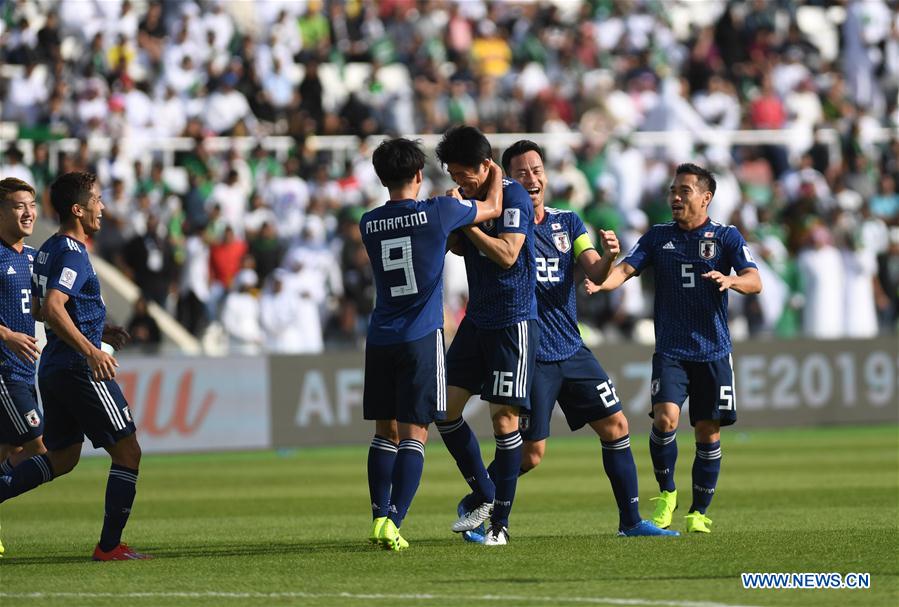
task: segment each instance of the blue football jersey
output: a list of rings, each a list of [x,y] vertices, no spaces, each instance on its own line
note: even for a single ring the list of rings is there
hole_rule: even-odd
[[[96,347],[100,347],[106,315],[106,308],[101,296],[99,280],[93,268],[85,245],[71,237],[55,234],[43,244],[37,254],[32,275],[32,293],[43,305],[49,290],[56,289],[70,296],[65,307],[78,330]],[[80,367],[86,364],[84,356],[74,350],[45,325],[47,337],[47,343],[41,355],[39,372],[51,369]]]
[[[524,320],[537,319],[537,307],[535,293],[536,278],[533,204],[525,189],[518,182],[503,178],[503,212],[499,219],[479,223],[479,228],[492,238],[504,233],[520,233],[525,235],[525,241],[514,265],[506,271],[480,252],[466,236],[462,235],[460,242],[463,249],[469,290],[469,299],[465,315],[478,327],[484,329],[500,329]]]
[[[20,253],[0,239],[0,324],[15,332],[35,336],[34,320],[31,314],[31,272],[36,253],[35,248],[25,245]],[[2,356],[0,363],[0,374],[6,379],[34,383],[35,364],[23,361],[10,350],[5,343],[0,343],[0,352]]]
[[[747,268],[757,268],[743,237],[734,226],[725,226],[710,220],[693,231],[684,231],[674,222],[655,225],[642,236],[624,260],[639,272],[651,265],[655,267],[654,321],[657,353],[680,360],[707,362],[722,358],[732,352],[727,320],[728,293],[719,291],[715,283],[700,276],[714,269],[728,276],[732,269],[739,272]]]
[[[577,258],[586,250],[595,248],[581,219],[575,212],[546,207],[543,221],[535,226],[536,265],[536,295],[541,336],[537,357],[537,361],[546,362],[566,360],[579,350],[583,344],[578,328],[577,318],[575,273]]]
[[[474,221],[478,209],[473,201],[440,196],[423,201],[407,200],[390,202],[364,214],[360,221],[360,231],[372,265],[376,290],[376,304],[369,323],[368,342],[373,345],[387,345],[417,340],[443,326],[443,272],[448,235],[454,230]]]

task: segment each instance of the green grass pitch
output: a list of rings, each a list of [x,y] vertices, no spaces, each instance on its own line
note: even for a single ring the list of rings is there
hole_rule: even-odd
[[[510,546],[493,548],[466,544],[449,530],[457,500],[466,488],[439,439],[428,446],[423,482],[402,531],[412,547],[397,555],[366,544],[370,523],[364,446],[258,453],[144,457],[135,508],[124,538],[134,547],[157,556],[152,562],[94,563],[88,560],[99,532],[108,459],[84,460],[72,474],[1,506],[2,538],[8,553],[0,562],[0,605],[180,606],[365,605],[617,605],[695,607],[802,605],[815,606],[899,606],[899,428],[894,426],[724,433],[722,477],[709,515],[714,521],[712,535],[675,538],[615,538],[617,515],[609,484],[602,470],[598,439],[583,435],[550,439],[544,464],[520,481],[512,519]],[[740,572],[868,572],[872,578],[870,590],[743,590]],[[693,444],[688,432],[681,432],[677,479],[683,502],[672,527],[681,529],[689,497]],[[631,441],[640,473],[643,514],[649,514],[649,498],[655,494],[645,434]]]

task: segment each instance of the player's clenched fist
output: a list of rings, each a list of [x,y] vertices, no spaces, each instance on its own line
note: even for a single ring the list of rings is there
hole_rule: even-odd
[[[600,230],[600,236],[603,252],[610,254],[615,258],[620,252],[620,244],[614,231],[610,230]]]

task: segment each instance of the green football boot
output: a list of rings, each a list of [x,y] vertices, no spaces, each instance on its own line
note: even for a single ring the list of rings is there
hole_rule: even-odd
[[[662,529],[666,529],[671,525],[673,513],[677,508],[677,491],[675,490],[670,492],[666,491],[662,491],[658,497],[649,499],[656,502],[654,511],[650,520],[658,527]]]
[[[381,543],[380,536],[381,529],[386,521],[388,520],[387,517],[378,517],[373,520],[372,527],[370,535],[368,539],[369,543],[377,545]]]
[[[710,519],[703,514],[698,512],[691,512],[684,516],[686,524],[685,529],[687,533],[710,533],[711,531],[709,527],[712,523],[711,519]]]
[[[379,536],[380,542],[383,548],[388,550],[397,551],[405,550],[409,547],[409,543],[401,536],[398,529],[393,521],[387,518],[381,528]]]

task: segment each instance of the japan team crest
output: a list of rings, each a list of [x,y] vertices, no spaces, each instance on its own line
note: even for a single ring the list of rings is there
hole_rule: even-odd
[[[651,395],[654,396],[659,393],[660,387],[660,379],[657,378],[652,380],[651,385]]]
[[[483,231],[487,232],[492,231],[495,225],[495,220],[491,219],[490,219],[481,223],[480,225]]]
[[[716,244],[715,240],[700,240],[700,256],[704,259],[713,259],[716,255]]]
[[[28,424],[32,427],[38,427],[41,421],[40,417],[35,409],[32,409],[25,414],[25,418]]]
[[[560,252],[565,253],[571,249],[571,245],[569,237],[567,232],[553,232],[552,237],[553,241],[556,247]]]
[[[519,431],[524,432],[528,430],[530,426],[530,416],[526,414],[519,414]]]

